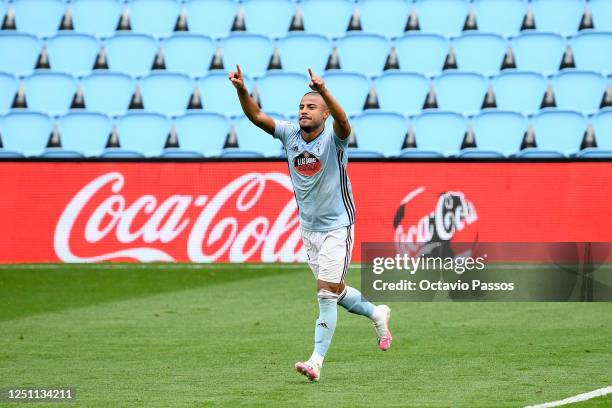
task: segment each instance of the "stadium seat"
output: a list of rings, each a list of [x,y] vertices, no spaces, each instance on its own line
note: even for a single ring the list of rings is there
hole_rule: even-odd
[[[154,112],[169,116],[175,116],[184,114],[189,103],[190,97],[194,90],[194,84],[190,77],[183,74],[163,72],[155,72],[150,75],[141,79],[140,84],[144,106],[147,111]]]
[[[333,94],[345,110],[348,115],[354,115],[360,113],[363,109],[364,104],[368,93],[370,89],[370,82],[364,75],[354,73],[332,72],[328,71],[324,76],[326,86]]]
[[[302,0],[299,6],[302,13],[304,27],[306,32],[324,35],[330,38],[339,37],[346,33],[355,6],[353,2],[349,0]]]
[[[515,157],[523,159],[561,159],[567,157],[563,153],[556,151],[552,150],[548,150],[536,148],[527,148],[518,152]]]
[[[155,113],[141,112],[136,113],[131,113],[116,119],[119,142],[122,149],[134,151],[145,156],[153,157],[158,156],[162,153],[170,128],[170,122],[163,116]]]
[[[127,150],[120,148],[108,148],[101,154],[100,158],[113,159],[140,159],[145,157],[143,154],[135,151]]]
[[[127,110],[135,88],[135,82],[131,77],[125,74],[104,72],[94,72],[94,73],[82,79],[82,83],[86,108],[91,111],[103,113],[111,116],[124,114]]]
[[[73,17],[73,23],[74,31],[87,34],[93,35],[99,38],[108,37],[113,35],[118,24],[122,11],[123,3],[117,0],[73,0],[70,5]]]
[[[15,0],[12,5],[15,15],[15,24],[19,32],[28,33],[41,37],[48,37],[54,35],[58,30],[66,5],[61,0]]]
[[[0,34],[0,71],[8,72],[16,76],[22,76],[32,74],[41,50],[41,43],[35,36],[28,34],[3,31]]]
[[[438,105],[439,109],[459,112],[465,114],[474,114],[480,111],[483,101],[487,91],[488,82],[484,77],[476,73],[447,71],[434,80],[434,87],[436,92]]]
[[[603,73],[612,74],[612,32],[588,31],[582,31],[571,40],[571,46],[573,51],[576,68],[597,71]]]
[[[512,45],[518,69],[538,72],[547,75],[555,74],[559,69],[566,46],[566,40],[558,34],[539,32],[524,32],[512,40]]]
[[[531,119],[534,128],[536,144],[537,148],[541,150],[556,151],[568,156],[578,151],[580,147],[587,125],[585,117],[577,112],[564,110],[550,109],[545,109]]]
[[[378,151],[366,150],[359,148],[348,148],[347,155],[348,159],[363,158],[367,158],[380,159],[386,157]]]
[[[588,7],[592,10],[593,21],[594,27],[599,30],[605,30],[612,31],[612,3],[608,0],[589,0]]]
[[[443,35],[448,37],[452,37],[460,35],[469,10],[469,2],[466,0],[417,0],[415,4],[421,31]]]
[[[149,73],[153,64],[158,47],[157,42],[151,37],[143,34],[119,33],[108,39],[106,47],[109,68],[113,71],[125,73],[134,76],[143,76]]]
[[[466,121],[463,116],[455,112],[433,111],[426,111],[412,119],[416,141],[416,145],[419,150],[425,150],[431,152],[438,152],[445,156],[453,155],[459,152],[466,132]]]
[[[504,57],[508,47],[504,38],[494,34],[486,34],[475,32],[467,32],[453,41],[453,46],[456,56],[458,69],[482,74],[487,76],[499,73]]]
[[[74,76],[84,76],[90,74],[94,65],[100,46],[96,38],[87,34],[79,34],[66,31],[63,32],[48,40],[47,46],[50,66],[54,70],[68,73]]]
[[[2,139],[4,149],[14,151],[22,154],[26,156],[35,156],[41,154],[46,147],[52,130],[52,121],[48,116],[42,113],[30,111],[14,111],[4,116],[2,123]]]
[[[230,35],[221,41],[221,46],[224,66],[227,71],[235,70],[236,65],[240,64],[243,73],[254,77],[263,75],[266,71],[273,49],[272,44],[269,38],[265,36],[257,34],[250,34],[237,32]]]
[[[235,89],[228,80],[227,73],[223,72],[210,72],[207,76],[197,79],[196,83],[200,91],[204,110],[224,114],[228,116],[232,116],[239,115],[243,112],[236,93]],[[245,84],[251,93],[253,89],[252,81],[246,76],[244,76]]]
[[[216,48],[216,44],[209,37],[179,32],[164,40],[163,45],[164,57],[167,71],[180,73],[192,76],[202,76],[206,74],[210,65],[212,57]]]
[[[248,151],[236,148],[228,148],[223,151],[220,156],[222,158],[245,159],[258,158],[262,158],[265,156],[260,153],[252,151]]]
[[[598,148],[588,148],[580,151],[576,153],[575,157],[585,159],[612,159],[612,150],[606,150]]]
[[[166,148],[163,152],[160,157],[170,159],[192,159],[203,158],[204,156],[197,152],[193,151],[184,150],[179,148]]]
[[[205,156],[218,156],[223,149],[227,135],[230,129],[230,124],[228,120],[225,116],[215,113],[191,112],[175,119],[176,129],[179,145],[182,150],[189,150]]]
[[[112,129],[112,125],[110,120],[106,115],[90,112],[83,112],[73,111],[59,118],[58,121],[61,143],[62,148],[78,152],[83,155],[88,156],[98,156],[103,152]]]
[[[356,4],[360,11],[360,19],[363,32],[379,34],[388,37],[394,37],[401,36],[404,32],[410,10],[410,4],[403,0],[361,0]]]
[[[172,34],[176,22],[180,11],[180,3],[174,0],[132,0],[127,3],[129,11],[131,30],[137,33],[147,34],[156,37],[164,37]]]
[[[234,123],[236,128],[238,143],[238,148],[243,151],[249,151],[258,153],[267,156],[277,157],[281,155],[282,151],[282,143],[277,139],[252,124],[246,116],[240,116],[235,119]],[[268,113],[274,120],[284,120],[282,116],[272,113]]]
[[[531,5],[534,15],[536,28],[541,31],[545,31],[554,32],[566,36],[575,34],[579,28],[581,20],[585,10],[585,0],[531,0]]]
[[[399,157],[403,158],[412,159],[439,159],[444,158],[444,155],[436,151],[424,150],[416,148],[407,148],[403,149],[399,155]]]
[[[192,33],[205,35],[216,38],[227,36],[230,32],[234,20],[237,13],[238,4],[232,0],[192,0],[185,3],[186,8],[189,30]]]
[[[339,54],[340,66],[344,71],[361,73],[371,77],[381,75],[388,55],[390,51],[390,46],[385,37],[380,35],[356,32],[350,32],[345,36],[337,40],[336,44]]]
[[[276,72],[272,71],[257,81],[257,85],[260,95],[261,106],[264,111],[278,112],[288,116],[298,112],[301,99],[305,93],[309,92],[310,88],[308,87],[309,77],[306,75],[296,73]]]
[[[508,37],[517,35],[520,31],[521,26],[526,12],[526,0],[474,0],[474,6],[479,32],[494,33]]]
[[[294,72],[305,74],[310,66],[315,73],[322,73],[325,69],[327,61],[332,49],[331,44],[327,38],[321,35],[292,32],[285,37],[278,40],[277,45],[280,55],[283,71]]]
[[[71,150],[62,148],[51,148],[45,149],[45,151],[41,153],[39,157],[53,159],[59,158],[62,159],[70,158],[75,159],[84,158],[84,155],[76,151]]]
[[[296,11],[295,4],[290,0],[244,0],[242,4],[245,14],[245,23],[247,32],[265,35],[271,37],[280,37],[286,35],[289,30],[292,18]]]
[[[377,151],[387,156],[396,156],[400,153],[408,128],[405,117],[397,113],[377,111],[367,111],[353,119],[352,123],[358,148],[373,151]]]
[[[6,150],[2,148],[0,148],[0,159],[12,159],[23,158],[24,156],[22,153],[10,150]]]
[[[506,70],[492,80],[496,101],[497,107],[502,110],[510,110],[519,112],[525,115],[533,114],[539,111],[541,103],[547,87],[547,79],[539,73],[515,70]]]
[[[444,37],[434,34],[424,34],[416,32],[411,32],[395,40],[394,44],[397,50],[400,69],[404,71],[415,72],[430,76],[437,75],[442,71],[446,57],[449,51],[449,43]]]
[[[612,108],[603,108],[600,112],[593,116],[592,121],[598,148],[612,151]]]
[[[571,69],[562,71],[558,74],[552,80],[556,98],[556,104],[558,108],[563,109],[579,111],[585,114],[590,114],[598,111],[602,97],[606,89],[606,80],[601,74],[591,71],[575,70]]]
[[[375,80],[375,87],[377,91],[380,109],[403,114],[413,115],[421,112],[425,100],[429,89],[429,81],[424,75],[413,73],[387,71]]]
[[[527,129],[527,122],[524,116],[516,112],[488,109],[472,118],[472,123],[476,145],[479,150],[497,151],[506,156],[514,154],[520,150],[521,144],[525,133]]]
[[[52,116],[63,114],[69,110],[73,98],[76,91],[77,82],[71,75],[55,72],[48,72],[41,71],[23,79],[23,83],[25,86],[28,109],[44,112]]]
[[[13,75],[5,73],[0,72],[0,114],[1,114],[9,110],[13,101],[15,95],[18,89],[19,83],[17,79]]]
[[[456,158],[463,159],[502,159],[506,157],[503,154],[497,151],[493,150],[485,150],[478,148],[465,148],[455,155]]]

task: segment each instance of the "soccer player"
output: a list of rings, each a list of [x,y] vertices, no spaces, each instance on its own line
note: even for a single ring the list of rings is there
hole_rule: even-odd
[[[350,312],[371,318],[378,338],[378,347],[385,352],[391,345],[392,337],[389,328],[390,308],[385,305],[375,306],[364,299],[358,290],[345,284],[345,279],[350,262],[354,236],[353,227],[355,216],[351,185],[347,173],[347,148],[351,127],[346,114],[338,102],[326,87],[323,79],[317,76],[309,69],[311,91],[302,96],[299,106],[299,126],[289,122],[274,120],[264,113],[250,95],[244,83],[239,64],[236,71],[229,73],[229,79],[236,89],[242,109],[251,122],[282,142],[287,154],[291,178],[297,203],[302,236],[309,264],[317,280],[317,295],[319,307],[319,315],[315,327],[314,351],[308,361],[295,363],[296,370],[312,381],[319,381],[322,364],[336,327],[338,303]],[[326,127],[326,120],[331,115],[333,119],[333,127]]]

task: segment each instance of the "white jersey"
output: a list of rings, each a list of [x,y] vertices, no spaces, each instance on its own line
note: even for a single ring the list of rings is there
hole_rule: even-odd
[[[347,165],[347,152],[348,138],[343,140],[336,136],[331,126],[323,130],[321,134],[308,143],[302,137],[300,127],[290,122],[275,120],[275,128],[274,137],[282,142],[287,154],[290,174],[299,211],[299,216],[302,228],[314,231],[328,231],[354,224],[355,210],[351,186],[346,169]]]

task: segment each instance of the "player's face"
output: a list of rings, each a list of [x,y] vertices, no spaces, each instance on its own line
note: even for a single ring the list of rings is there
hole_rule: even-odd
[[[322,97],[317,94],[308,94],[303,97],[299,106],[298,118],[299,120],[299,125],[302,130],[309,131],[316,129],[323,124],[329,115],[329,112]]]

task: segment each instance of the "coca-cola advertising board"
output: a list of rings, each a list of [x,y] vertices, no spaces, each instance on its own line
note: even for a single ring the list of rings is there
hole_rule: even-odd
[[[0,184],[3,196],[0,202],[0,262],[100,262],[104,261],[177,262],[285,262],[306,261],[299,226],[297,209],[286,162],[0,162]],[[503,163],[447,162],[351,162],[348,167],[356,206],[355,248],[352,261],[360,262],[360,242],[427,242],[436,234],[438,239],[462,242],[612,242],[612,162]]]

